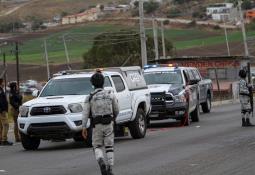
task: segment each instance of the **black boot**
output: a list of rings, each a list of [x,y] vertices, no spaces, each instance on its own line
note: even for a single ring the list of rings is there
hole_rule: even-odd
[[[242,118],[242,127],[245,127],[246,125],[246,123],[245,118]]]
[[[250,123],[250,119],[248,118],[246,118],[246,126],[254,126],[254,125]]]
[[[112,171],[112,166],[108,166],[107,169],[107,175],[114,175]]]
[[[99,167],[100,165],[101,174],[104,175],[108,175],[107,172],[106,164],[105,163],[103,159],[101,157],[98,161]]]

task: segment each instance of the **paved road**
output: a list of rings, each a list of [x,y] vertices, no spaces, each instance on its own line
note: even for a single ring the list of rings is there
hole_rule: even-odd
[[[225,105],[223,106],[214,108],[211,114],[202,114],[200,123],[194,123],[189,127],[178,128],[174,127],[167,127],[172,124],[158,124],[153,126],[150,130],[146,138],[141,140],[133,140],[129,138],[117,139],[115,148],[116,152],[116,165],[115,169],[116,175],[222,175],[251,175],[255,174],[255,169],[254,165],[255,159],[254,153],[255,149],[255,128],[240,128],[239,105]],[[69,141],[59,143],[43,142],[39,151],[24,151],[20,145],[16,145],[12,147],[0,147],[0,174],[17,175],[98,175],[100,174],[91,149],[79,144]]]

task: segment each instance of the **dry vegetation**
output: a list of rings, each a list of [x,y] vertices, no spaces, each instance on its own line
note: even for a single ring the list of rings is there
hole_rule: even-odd
[[[122,1],[123,3],[123,0],[31,0],[30,2],[7,17],[17,19],[26,20],[34,17],[37,18],[46,20],[51,19],[56,15],[60,15],[64,13],[68,14],[72,14],[77,13],[90,7],[99,4],[105,4],[117,2]],[[0,10],[3,9],[3,5],[0,5]],[[12,4],[8,4],[8,6],[14,5]],[[7,8],[6,5],[5,3],[5,8]]]

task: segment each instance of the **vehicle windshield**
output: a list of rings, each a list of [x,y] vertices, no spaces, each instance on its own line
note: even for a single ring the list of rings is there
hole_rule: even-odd
[[[154,84],[182,84],[183,82],[182,78],[181,71],[177,70],[179,71],[171,71],[155,72],[149,72],[144,74],[145,79],[147,84],[149,85]]]
[[[50,81],[44,89],[41,94],[40,97],[53,96],[73,95],[88,95],[92,90],[93,92],[93,87],[91,83],[90,82],[90,78],[88,77],[84,78],[77,78],[59,79],[55,79]]]

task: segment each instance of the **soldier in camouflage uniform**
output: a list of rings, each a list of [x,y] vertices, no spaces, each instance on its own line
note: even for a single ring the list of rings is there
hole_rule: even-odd
[[[241,77],[239,84],[239,95],[241,106],[242,122],[242,126],[244,127],[249,126],[253,126],[250,122],[251,107],[250,97],[250,93],[249,88],[252,86],[246,82],[246,76],[247,74],[245,70],[240,70],[239,73],[240,79]]]
[[[109,91],[103,89],[104,81],[104,77],[100,72],[96,72],[91,78],[91,82],[95,89],[90,95],[86,98],[85,103],[83,115],[83,130],[82,134],[85,139],[87,138],[87,132],[86,127],[89,116],[93,126],[92,139],[92,143],[96,159],[98,161],[102,175],[113,175],[112,168],[114,164],[114,147],[113,149],[114,143],[114,121],[118,114],[119,110],[117,100],[113,92]],[[106,159],[104,157],[104,151],[105,149]]]

